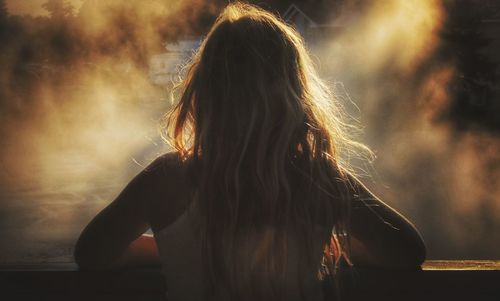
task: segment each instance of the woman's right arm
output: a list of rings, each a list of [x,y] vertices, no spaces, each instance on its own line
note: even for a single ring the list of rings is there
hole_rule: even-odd
[[[422,238],[415,226],[397,211],[390,207],[375,196],[356,178],[349,175],[349,182],[353,189],[355,196],[353,200],[351,215],[350,231],[351,237],[351,260],[354,265],[393,268],[414,268],[420,266],[426,258],[426,249]]]

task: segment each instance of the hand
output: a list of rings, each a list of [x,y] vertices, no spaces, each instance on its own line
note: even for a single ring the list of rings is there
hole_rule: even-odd
[[[109,268],[143,267],[157,267],[161,265],[161,263],[156,243],[153,235],[143,234],[131,243],[120,257],[109,266]]]

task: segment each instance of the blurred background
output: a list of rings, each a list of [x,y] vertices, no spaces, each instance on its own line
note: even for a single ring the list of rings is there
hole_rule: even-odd
[[[143,0],[139,1],[97,0],[0,0],[0,264],[61,263],[72,261],[72,248],[80,232],[95,214],[112,200],[132,177],[157,156],[170,149],[160,138],[160,120],[172,104],[170,89],[226,1]],[[429,259],[500,259],[500,102],[499,98],[500,30],[500,2],[491,0],[320,0],[298,1],[251,1],[280,15],[303,35],[318,69],[345,107],[364,130],[358,137],[375,151],[377,158],[373,164],[354,161],[366,184],[384,201],[400,211],[415,223],[427,242]]]

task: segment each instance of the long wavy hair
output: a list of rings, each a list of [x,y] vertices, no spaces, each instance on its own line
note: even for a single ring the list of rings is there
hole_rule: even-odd
[[[299,249],[299,265],[304,269],[314,266],[320,279],[334,274],[341,257],[348,259],[350,198],[345,165],[337,152],[353,152],[366,149],[363,145],[351,140],[347,134],[350,126],[343,121],[342,111],[331,91],[318,77],[301,37],[295,30],[270,12],[248,4],[232,3],[225,8],[192,58],[179,88],[180,99],[168,116],[167,122],[170,141],[192,169],[200,212],[207,298],[217,300],[281,300],[285,297],[289,235],[293,233],[301,242]],[[324,258],[317,258],[313,245],[319,228]]]

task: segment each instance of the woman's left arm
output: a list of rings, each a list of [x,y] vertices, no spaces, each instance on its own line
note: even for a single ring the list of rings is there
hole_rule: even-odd
[[[99,213],[86,227],[81,234],[76,244],[74,252],[75,261],[81,269],[101,269],[125,267],[159,265],[160,263],[155,241],[153,237],[148,235],[142,235],[150,228],[149,221],[149,202],[148,198],[152,189],[151,185],[155,182],[154,176],[161,167],[161,161],[157,159],[134,178],[124,189],[117,198]]]

